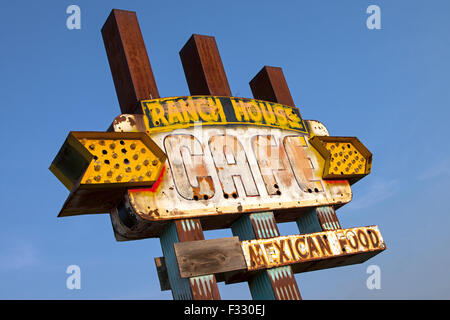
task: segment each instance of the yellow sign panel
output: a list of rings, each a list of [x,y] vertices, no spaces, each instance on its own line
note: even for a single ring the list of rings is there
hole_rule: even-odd
[[[138,187],[152,187],[162,174],[167,156],[148,135],[142,132],[70,132],[70,133],[51,165],[50,169],[55,175],[71,192],[62,209],[59,216],[92,213],[100,213],[107,212],[115,206],[117,201],[121,200],[127,188]]]
[[[323,172],[323,179],[347,179],[351,184],[354,183],[366,175],[370,173],[372,164],[372,153],[355,137],[314,136],[308,140],[318,151],[325,160],[325,164]]]
[[[187,97],[181,97],[146,100],[141,101],[141,103],[145,117],[145,122],[147,133],[165,132],[197,125],[226,125],[247,124],[264,126],[290,130],[298,132],[307,133],[306,127],[297,108],[270,102],[252,99],[229,97],[205,96],[191,96]]]
[[[93,156],[93,160],[87,169],[81,181],[82,184],[121,183],[143,182],[141,186],[150,185],[149,182],[153,183],[159,177],[162,166],[160,160],[156,155],[152,153],[148,146],[140,140],[134,139],[82,139],[81,142],[90,152]]]
[[[49,168],[55,175],[71,191],[78,180],[80,186],[106,186],[112,184],[119,186],[152,186],[160,175],[166,159],[165,153],[144,133],[89,132],[71,132]]]
[[[372,226],[368,227],[364,227],[345,229],[301,235],[285,236],[267,239],[251,240],[241,242],[248,270],[254,270],[281,266],[348,255],[366,252],[372,252],[381,251],[385,249],[385,244],[377,226]]]

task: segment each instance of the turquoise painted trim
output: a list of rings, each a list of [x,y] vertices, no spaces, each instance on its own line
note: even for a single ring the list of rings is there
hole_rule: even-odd
[[[275,296],[269,277],[268,272],[265,270],[258,273],[253,277],[249,283],[249,286],[253,300],[275,300]]]
[[[197,286],[199,294],[202,296],[207,297],[212,295],[212,289],[211,284],[214,280],[214,279],[213,275],[205,275],[203,276],[198,276],[190,278],[190,282],[195,284]]]
[[[250,240],[256,238],[249,215],[244,215],[235,222],[233,223],[232,228],[232,232],[233,236],[238,236],[240,241]]]
[[[317,214],[316,208],[312,208],[311,210],[299,217],[296,221],[300,234],[304,234],[317,232],[321,232],[322,230]]]
[[[179,242],[179,240],[175,225],[175,223],[170,223],[168,227],[164,230],[160,237],[161,246],[162,250],[166,263],[170,285],[171,286],[172,294],[174,300],[192,300],[193,298],[190,285],[189,283],[189,279],[185,278],[181,278],[180,275],[174,249],[174,243]]]

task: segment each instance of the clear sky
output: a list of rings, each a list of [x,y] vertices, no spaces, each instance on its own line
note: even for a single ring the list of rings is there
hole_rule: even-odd
[[[248,83],[264,64],[282,67],[293,97],[304,119],[322,120],[333,136],[357,136],[374,154],[372,173],[353,186],[353,201],[336,211],[344,228],[378,224],[387,245],[386,251],[363,264],[300,274],[296,278],[304,299],[450,299],[450,279],[447,269],[450,264],[449,235],[450,158],[448,125],[450,96],[450,1],[379,0],[259,1],[63,1],[2,1],[0,5],[0,71],[1,110],[5,120],[2,125],[0,249],[0,299],[172,299],[170,291],[161,292],[153,259],[162,255],[158,238],[116,243],[108,215],[89,215],[64,218],[56,217],[69,192],[47,169],[70,131],[104,131],[120,112],[100,30],[112,8],[136,10],[161,97],[189,94],[178,53],[192,33],[215,36],[233,95],[252,97]],[[223,299],[251,299],[247,283],[225,286],[222,282],[219,287]],[[81,290],[66,289],[66,268],[73,263],[81,267]],[[71,3],[81,7],[81,30],[68,30],[66,9]],[[370,30],[366,27],[367,7],[374,4],[381,8],[381,30]],[[381,290],[367,290],[367,267],[373,264],[381,268]],[[299,232],[294,223],[279,225],[283,236]],[[206,231],[207,238],[232,236],[229,230]]]

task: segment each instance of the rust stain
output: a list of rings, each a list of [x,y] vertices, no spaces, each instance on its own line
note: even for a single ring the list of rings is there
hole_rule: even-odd
[[[213,193],[214,191],[215,190],[213,181],[211,177],[208,176],[204,177],[206,176],[198,178],[199,182],[202,183],[200,182],[205,182],[208,186],[210,191]]]
[[[119,115],[121,116],[116,117],[113,122],[115,124],[119,124],[126,121],[128,117],[124,115]]]
[[[128,117],[128,121],[131,127],[134,127],[136,124],[136,122],[133,117]]]
[[[153,209],[155,210],[150,210],[148,211],[148,215],[159,217],[160,216],[159,211],[159,209]]]

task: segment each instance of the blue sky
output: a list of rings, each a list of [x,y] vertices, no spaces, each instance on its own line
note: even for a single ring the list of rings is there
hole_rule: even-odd
[[[55,218],[69,192],[47,169],[70,130],[87,131],[104,131],[120,112],[100,30],[112,8],[131,10],[137,13],[161,97],[189,94],[178,53],[192,33],[215,35],[233,95],[252,97],[248,82],[265,65],[282,67],[293,97],[304,119],[322,120],[332,135],[357,136],[374,154],[372,173],[353,186],[353,201],[336,212],[344,228],[377,224],[388,246],[386,251],[363,264],[295,275],[304,299],[450,299],[450,282],[447,267],[450,263],[449,241],[450,211],[447,201],[450,187],[450,159],[448,126],[450,95],[450,25],[448,1],[327,1],[228,1],[56,1],[34,2],[2,1],[0,13],[2,49],[0,53],[0,83],[1,107],[5,122],[0,126],[3,150],[1,158],[0,299],[171,299],[171,293],[160,291],[153,258],[162,255],[158,239],[123,242],[115,242],[109,215],[90,215],[67,218]],[[247,283],[219,287],[223,299],[251,299]],[[67,290],[65,269],[73,263],[81,267],[81,290]],[[367,267],[372,263],[381,267],[381,290],[367,290]],[[66,8],[73,3],[81,7],[81,30],[68,30]],[[374,3],[381,8],[381,30],[368,30],[366,8]],[[282,235],[297,234],[296,224],[280,224]],[[206,232],[207,238],[232,236],[230,229]]]

